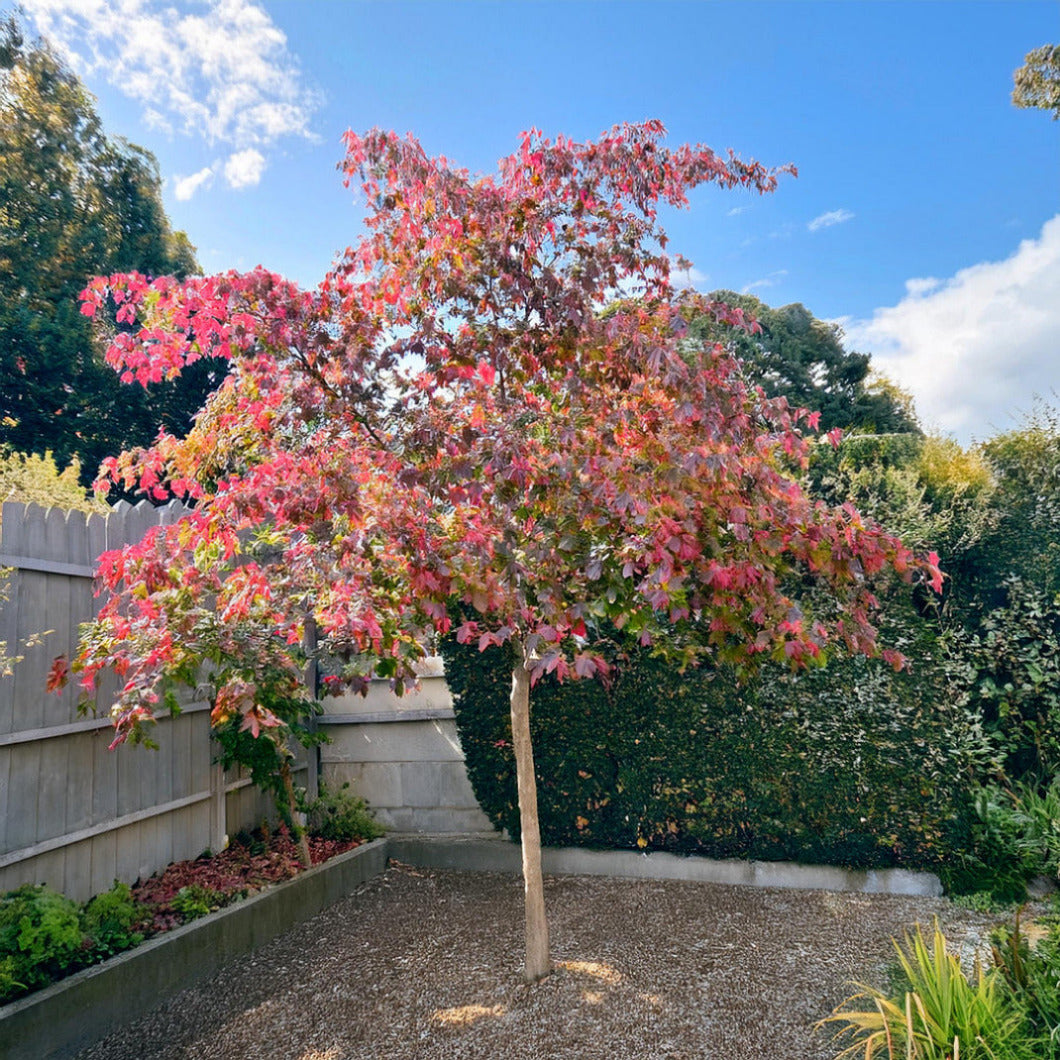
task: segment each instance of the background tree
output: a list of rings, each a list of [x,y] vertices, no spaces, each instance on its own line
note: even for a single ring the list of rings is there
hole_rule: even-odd
[[[1042,109],[1051,112],[1054,121],[1060,118],[1060,45],[1044,45],[1026,54],[1024,64],[1014,72],[1014,87],[1011,100],[1017,107]]]
[[[198,271],[193,249],[183,232],[172,232],[162,205],[160,177],[154,156],[137,146],[104,136],[90,95],[43,42],[28,43],[14,15],[0,22],[0,442],[21,453],[52,451],[63,465],[78,457],[85,483],[92,478],[103,457],[151,440],[162,426],[182,434],[216,381],[209,366],[199,365],[178,381],[161,381],[145,391],[122,388],[103,360],[91,323],[79,313],[77,295],[92,275],[119,270],[182,276]]]
[[[692,323],[691,333],[701,340],[725,342],[744,365],[749,381],[764,388],[767,397],[785,397],[793,408],[803,407],[820,414],[820,427],[825,430],[854,428],[872,433],[921,432],[909,399],[886,381],[870,379],[870,356],[845,350],[841,327],[818,319],[799,303],[774,308],[752,296],[719,289],[708,296],[710,300],[734,306],[753,318],[760,328],[753,331],[725,322],[719,323],[704,313]]]
[[[88,512],[103,510],[103,506],[89,495],[79,481],[80,468],[76,461],[60,471],[50,453],[25,455],[5,452],[0,446],[0,522],[4,502],[9,501]],[[14,666],[23,656],[14,653],[39,642],[43,634],[35,633],[27,642],[10,647],[5,640],[0,639],[0,677],[10,676]],[[0,605],[9,598],[11,569],[0,566]]]

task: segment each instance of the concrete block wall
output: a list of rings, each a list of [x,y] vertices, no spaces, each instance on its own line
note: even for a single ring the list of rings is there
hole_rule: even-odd
[[[334,789],[348,780],[355,793],[365,797],[384,826],[398,833],[439,834],[479,834],[493,832],[492,825],[478,805],[469,782],[441,660],[432,657],[420,667],[421,690],[398,698],[385,682],[375,682],[366,697],[348,696],[327,701],[328,712],[320,720],[332,742],[321,746],[321,774],[326,784]]]

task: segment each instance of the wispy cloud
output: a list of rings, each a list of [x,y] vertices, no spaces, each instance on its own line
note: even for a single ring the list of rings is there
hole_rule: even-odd
[[[747,294],[757,289],[767,288],[778,285],[788,274],[788,270],[787,269],[776,270],[765,277],[748,284],[741,288],[741,293]]]
[[[25,4],[43,34],[82,72],[102,76],[142,105],[144,120],[153,128],[205,139],[208,143],[229,148],[232,154],[222,170],[231,187],[247,187],[261,180],[265,151],[287,136],[313,138],[309,120],[320,100],[306,83],[295,57],[288,50],[286,37],[256,0],[208,0],[193,7],[178,7],[163,0],[26,0]],[[249,151],[253,149],[262,162],[252,166]],[[205,177],[188,194],[207,183]]]
[[[928,277],[924,278],[911,278],[905,282],[907,294],[912,297],[920,297],[938,289],[941,285],[942,281],[933,277]]]
[[[738,206],[730,209],[726,212],[726,216],[730,217],[737,216],[747,211],[750,208],[747,206]]]
[[[855,214],[851,211],[842,208],[821,214],[808,222],[807,227],[810,232],[815,232],[821,229],[844,223],[854,218]]]
[[[189,201],[200,187],[207,186],[212,182],[215,173],[211,167],[207,167],[189,176],[175,179],[175,195],[178,201]]]
[[[1006,260],[976,264],[945,280],[917,279],[906,281],[907,296],[893,306],[877,309],[870,320],[842,320],[848,345],[873,355],[873,364],[913,392],[923,420],[931,426],[955,433],[963,443],[1013,426],[1015,416],[1030,409],[1033,397],[1060,390],[1060,363],[1057,340],[1060,327],[1060,218],[1060,214],[1045,223],[1038,238],[1026,240]]]

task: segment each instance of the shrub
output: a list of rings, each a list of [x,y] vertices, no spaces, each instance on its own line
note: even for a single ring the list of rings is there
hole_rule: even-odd
[[[95,960],[101,960],[139,944],[143,939],[143,934],[134,929],[145,913],[143,908],[134,901],[130,886],[116,881],[111,889],[92,898],[81,911],[81,923],[84,934],[91,943],[91,957]]]
[[[1034,875],[1021,851],[1021,828],[1000,788],[986,787],[977,791],[961,820],[963,839],[939,870],[946,892],[952,895],[987,894],[992,901],[1001,904],[1019,903],[1026,899],[1026,882]]]
[[[0,1000],[6,1000],[52,981],[80,962],[84,948],[84,937],[81,929],[78,906],[71,900],[47,887],[25,885],[0,897]]]
[[[1032,874],[1051,877],[1060,883],[1060,772],[1047,787],[1040,791],[1030,784],[1017,784],[1011,794],[1014,804],[1014,817],[1022,827],[1019,849]]]
[[[837,1059],[858,1057],[897,1060],[1000,1060],[1029,1060],[1042,1057],[1041,1040],[1033,1032],[1023,1001],[1009,990],[998,972],[975,967],[971,979],[966,977],[956,956],[947,952],[947,941],[936,925],[930,950],[919,927],[903,947],[896,944],[899,964],[898,989],[890,993],[868,986],[840,1006],[821,1024],[841,1024],[836,1040],[853,1039],[838,1055]]]
[[[319,796],[307,806],[307,822],[310,833],[325,839],[347,841],[356,839],[369,840],[380,838],[386,830],[374,817],[365,800],[352,794],[349,783],[345,783],[336,791],[329,790],[322,780],[319,785]]]
[[[970,822],[967,842],[942,871],[949,892],[956,894],[986,893],[996,902],[1020,902],[1026,898],[1026,882],[1038,874],[1060,879],[1060,779],[1059,775],[1041,793],[1031,784],[1015,784],[1010,790],[993,785],[978,790],[973,803],[974,815]]]
[[[69,466],[60,471],[50,451],[43,455],[14,453],[0,447],[0,506],[5,500],[89,512],[107,511],[102,503],[92,498],[80,483],[81,465],[75,456]]]
[[[1043,935],[1033,944],[1021,927],[1018,913],[1013,928],[1001,928],[994,933],[992,950],[995,963],[1014,995],[1025,1008],[1035,1036],[1043,1048],[1039,1055],[1050,1060],[1060,1060],[1060,922],[1054,921],[1042,925]]]
[[[961,710],[933,703],[921,674],[897,674],[870,660],[840,660],[823,671],[792,677],[776,669],[764,671],[756,683],[740,687],[731,671],[706,667],[681,673],[644,649],[611,647],[611,682],[581,680],[559,684],[547,677],[537,684],[531,723],[537,761],[539,814],[545,843],[659,849],[728,857],[783,858],[869,867],[899,864],[928,867],[942,863],[958,839],[966,792],[988,752],[980,732]],[[495,823],[518,837],[518,813],[508,711],[510,672],[504,652],[460,645],[447,638],[442,648],[470,779],[482,807]]]
[[[992,608],[984,612],[977,626],[968,630],[955,630],[944,643],[950,687],[964,704],[983,718],[985,727],[1003,757],[1006,776],[1015,780],[1060,774],[1060,596],[1011,575],[999,585],[1000,598]]]

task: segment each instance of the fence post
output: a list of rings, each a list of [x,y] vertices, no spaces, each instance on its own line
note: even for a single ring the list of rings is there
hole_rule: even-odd
[[[221,762],[212,762],[210,778],[211,792],[210,849],[215,854],[225,849],[227,832],[227,797],[225,772]],[[207,727],[209,723],[207,714]]]
[[[319,699],[319,667],[317,654],[318,648],[317,627],[311,614],[305,622],[304,647],[307,659],[305,674],[305,682],[309,692],[314,700]],[[311,801],[319,796],[320,751],[319,745],[312,745],[307,750],[306,796]],[[309,721],[310,731],[315,731],[317,726],[315,715]]]

